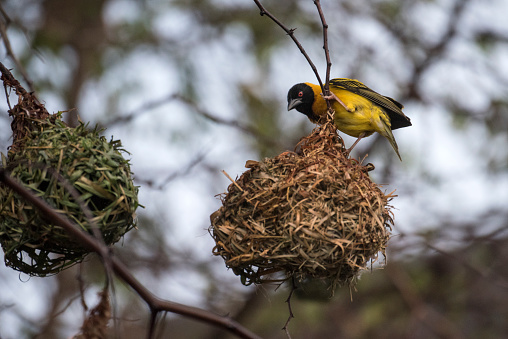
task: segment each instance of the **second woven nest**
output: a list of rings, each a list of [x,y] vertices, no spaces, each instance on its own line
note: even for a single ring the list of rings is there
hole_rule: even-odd
[[[216,243],[214,254],[222,257],[229,268],[239,275],[244,284],[258,283],[293,278],[300,280],[311,278],[320,278],[330,282],[332,287],[338,284],[351,284],[363,268],[377,259],[378,253],[384,254],[393,221],[388,203],[393,196],[384,194],[368,175],[369,166],[364,166],[344,154],[345,149],[333,123],[328,122],[313,131],[309,136],[302,139],[299,152],[285,152],[273,158],[267,158],[260,162],[248,161],[246,165],[249,169],[228,187],[228,192],[221,196],[223,206],[211,215],[210,232]]]

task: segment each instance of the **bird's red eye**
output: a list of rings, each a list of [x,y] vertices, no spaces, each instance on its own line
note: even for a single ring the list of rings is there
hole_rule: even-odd
[[[303,97],[303,91],[301,91],[298,93],[298,97]]]

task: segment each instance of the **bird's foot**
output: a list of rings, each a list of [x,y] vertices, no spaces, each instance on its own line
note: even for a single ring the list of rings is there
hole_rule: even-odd
[[[348,108],[344,102],[340,99],[331,91],[328,92],[330,93],[329,95],[325,95],[322,93],[321,92],[322,97],[326,100],[332,101],[332,100],[336,101],[348,111],[348,112],[352,112],[352,109]]]
[[[357,139],[350,148],[346,149],[344,152],[347,158],[350,154],[350,153],[353,149],[358,143],[360,140],[366,136],[366,133],[361,133]]]

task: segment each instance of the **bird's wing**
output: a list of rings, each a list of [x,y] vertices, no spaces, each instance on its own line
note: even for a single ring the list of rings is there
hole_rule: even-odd
[[[345,78],[330,79],[330,85],[331,89],[336,88],[343,89],[361,96],[388,110],[388,113],[392,122],[392,129],[394,129],[411,125],[410,120],[402,111],[403,105],[391,98],[380,94],[372,90],[359,81],[357,80]]]

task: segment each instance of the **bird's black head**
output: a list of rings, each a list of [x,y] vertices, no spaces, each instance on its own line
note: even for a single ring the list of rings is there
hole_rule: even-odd
[[[288,111],[292,109],[296,108],[296,110],[308,116],[312,120],[317,120],[317,117],[312,110],[312,106],[314,102],[314,93],[311,87],[304,83],[300,83],[295,85],[289,90],[287,99],[288,101]]]

